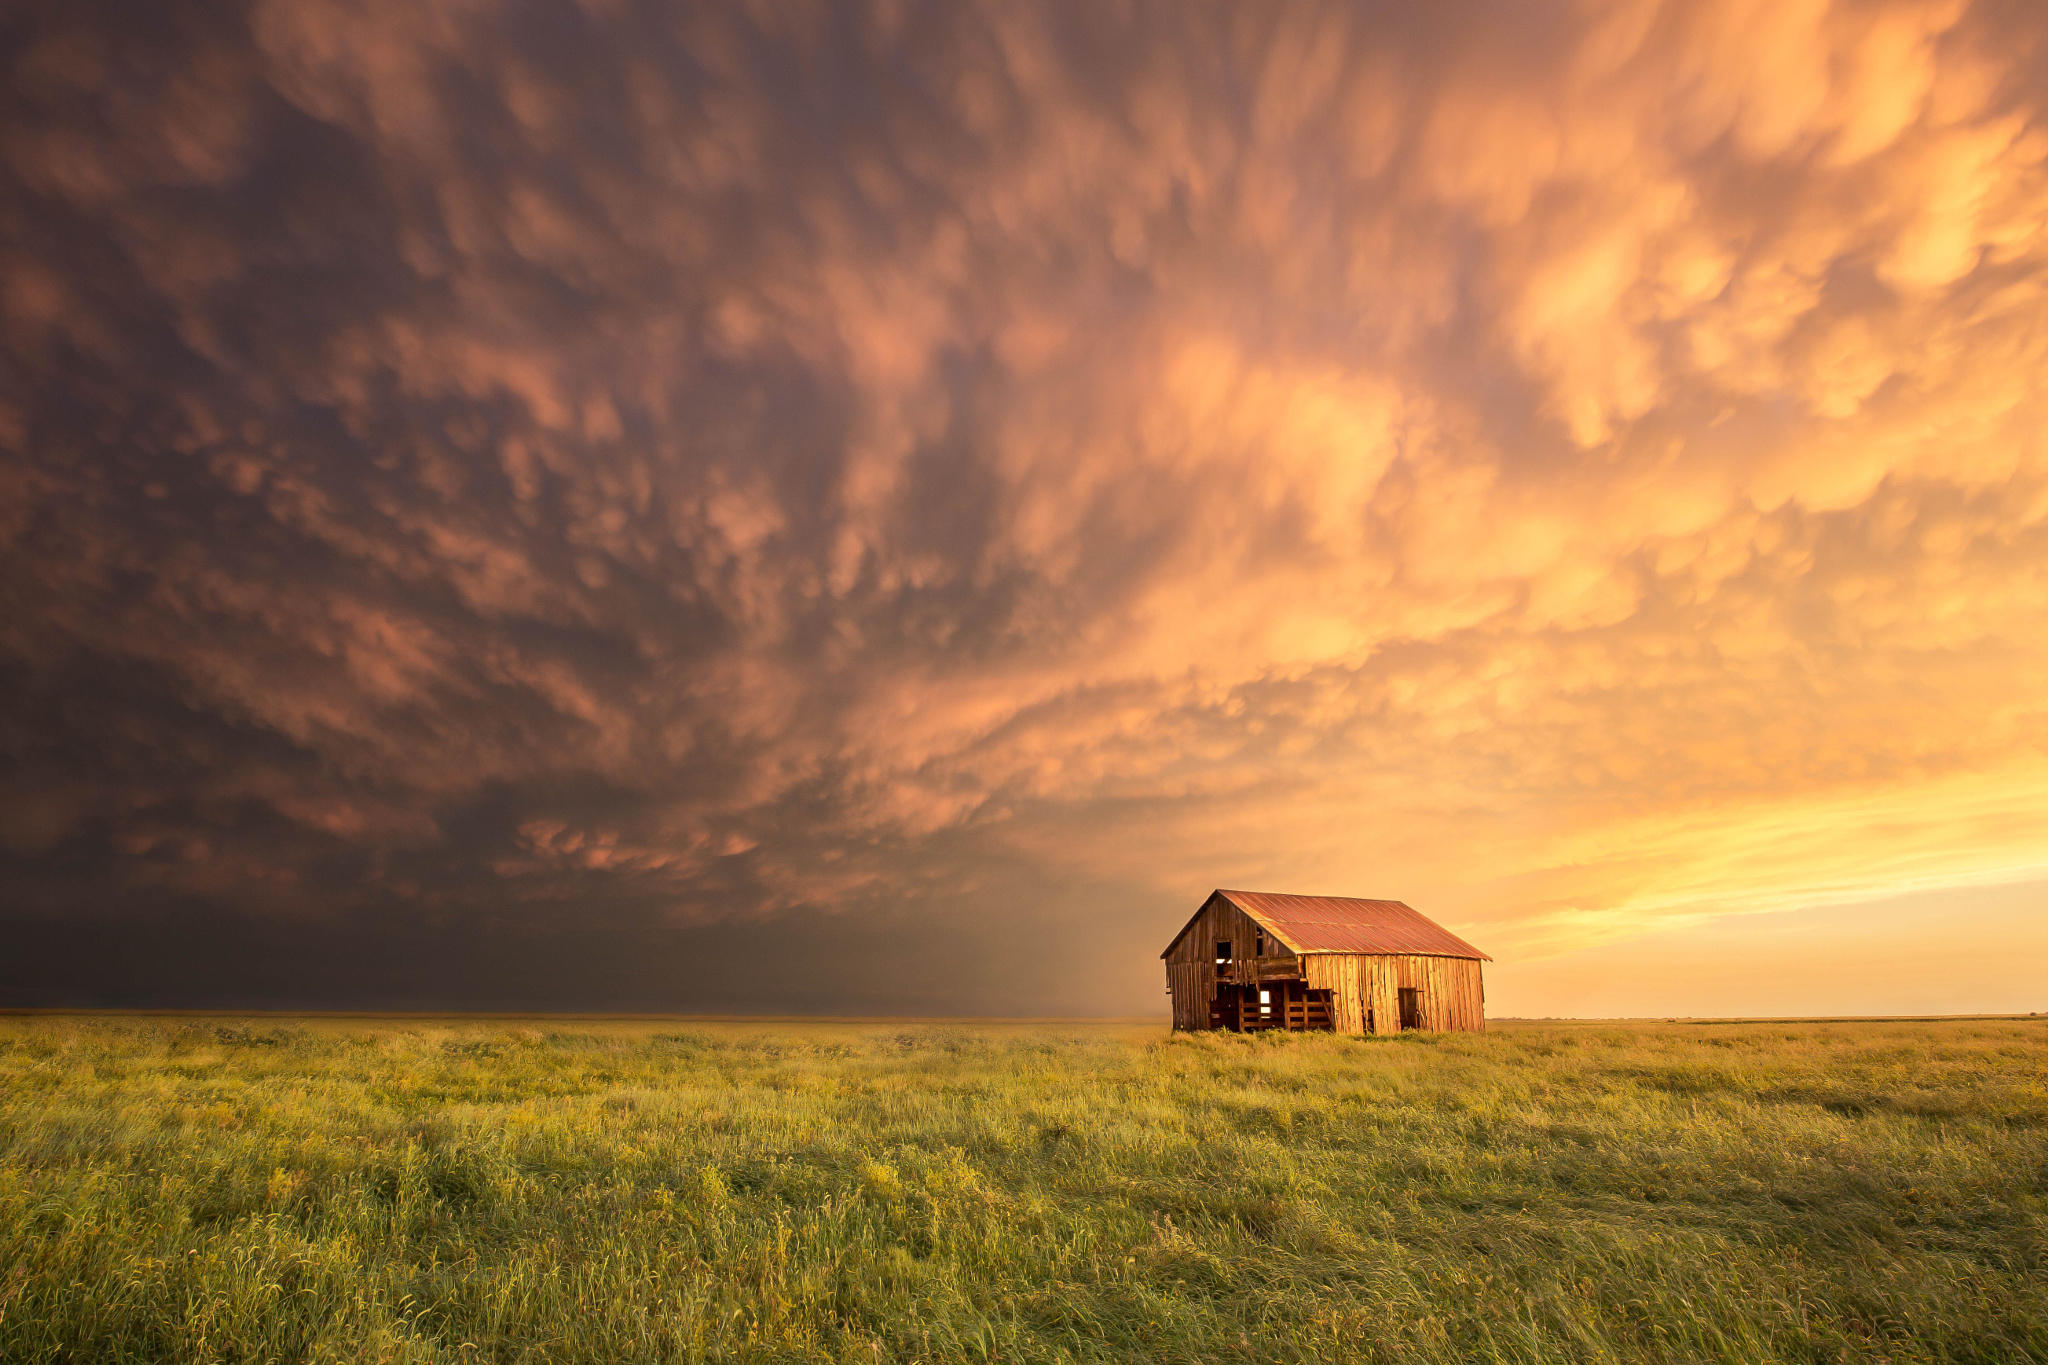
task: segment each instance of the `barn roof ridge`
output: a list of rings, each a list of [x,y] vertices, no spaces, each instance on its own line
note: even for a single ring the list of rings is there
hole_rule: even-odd
[[[1401,901],[1337,896],[1316,896],[1216,888],[1205,899],[1160,956],[1168,956],[1212,901],[1219,896],[1262,926],[1294,954],[1387,954],[1448,957],[1491,961],[1490,956]]]

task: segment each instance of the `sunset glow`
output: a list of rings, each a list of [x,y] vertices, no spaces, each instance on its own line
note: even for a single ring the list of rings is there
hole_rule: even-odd
[[[201,18],[58,5],[19,23],[0,113],[0,753],[2,1005],[124,1002],[1163,1015],[1157,950],[1216,886],[1401,898],[1485,949],[1494,1014],[1919,1012],[2048,1009],[2048,103],[2048,15],[2031,3],[1704,2],[1373,6],[374,4],[294,0]],[[770,943],[788,965],[712,988],[684,968]]]

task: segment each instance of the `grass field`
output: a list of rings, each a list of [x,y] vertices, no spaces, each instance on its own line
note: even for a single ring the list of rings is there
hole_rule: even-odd
[[[1169,1038],[1156,1026],[751,1024],[31,1018],[0,1021],[0,1361],[1387,1361],[2048,1361],[2048,1021],[1731,1025],[1508,1025],[1482,1036]]]

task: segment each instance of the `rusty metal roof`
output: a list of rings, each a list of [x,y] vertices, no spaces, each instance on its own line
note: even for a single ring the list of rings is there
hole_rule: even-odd
[[[1268,929],[1295,953],[1409,954],[1491,960],[1489,956],[1400,901],[1221,890],[1215,892]]]

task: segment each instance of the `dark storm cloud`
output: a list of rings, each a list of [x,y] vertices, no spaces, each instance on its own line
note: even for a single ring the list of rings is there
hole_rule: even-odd
[[[287,1002],[288,988],[237,986],[267,962],[323,1003],[727,1005],[687,962],[786,954],[763,1005],[1128,1010],[1151,1002],[1143,944],[1216,881],[1382,882],[1539,945],[1699,912],[2013,874],[2043,856],[2017,821],[2045,789],[2040,707],[1997,681],[2038,664],[2047,518],[2038,387],[2048,195],[2038,19],[2000,6],[1253,7],[591,4],[36,6],[3,22],[9,74],[0,115],[0,573],[5,897],[24,946],[5,989],[40,1000],[135,994],[160,954],[195,997]],[[1845,801],[1925,809],[1946,813],[1883,852],[1822,846]],[[1499,852],[1485,882],[1460,869],[1475,821]],[[1101,952],[1079,967],[1049,945],[1093,937]]]

